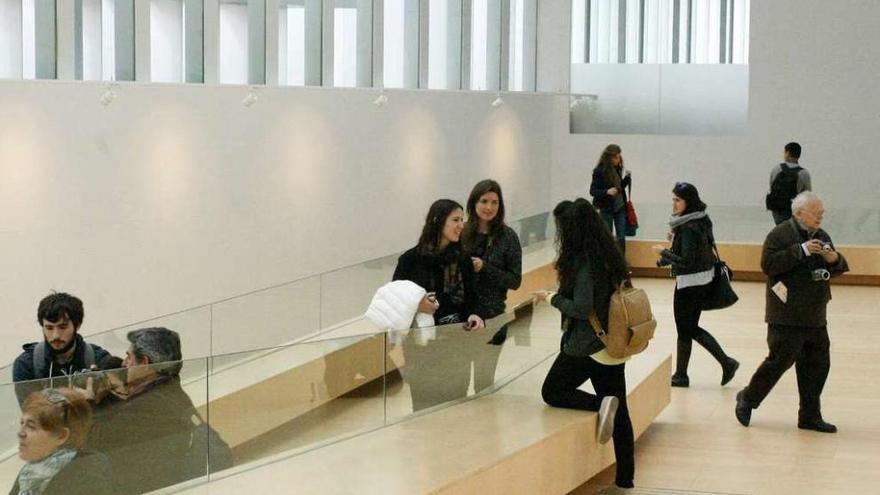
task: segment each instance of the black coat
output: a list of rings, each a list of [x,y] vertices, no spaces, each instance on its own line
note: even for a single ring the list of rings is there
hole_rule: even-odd
[[[593,171],[589,193],[593,199],[593,205],[598,209],[608,213],[613,213],[615,204],[614,197],[607,194],[607,190],[615,186],[607,177],[605,171],[602,167],[596,167]],[[631,176],[627,175],[620,180],[621,185],[619,195],[621,193],[624,205],[627,201],[627,196],[625,188],[631,184]],[[615,169],[616,173],[620,174],[620,169]]]
[[[832,299],[829,281],[812,281],[812,271],[818,269],[827,269],[833,278],[849,270],[848,265],[843,255],[838,253],[839,258],[836,264],[832,265],[828,263],[818,254],[806,256],[800,245],[810,239],[809,234],[800,228],[795,219],[793,218],[778,225],[768,234],[763,246],[761,264],[763,272],[767,275],[765,321],[771,324],[805,327],[822,327],[827,325],[826,313],[827,303]],[[787,289],[787,302],[784,302],[770,289],[781,281]],[[827,243],[832,243],[830,236],[824,231],[820,229],[811,237]]]
[[[91,452],[79,452],[75,458],[54,476],[41,495],[115,495],[119,493],[112,481],[109,463],[105,455]],[[20,489],[17,477],[9,495],[18,495]]]
[[[707,217],[690,221],[674,229],[671,249],[662,250],[658,264],[660,266],[672,265],[672,275],[684,275],[706,271],[714,266],[715,258],[713,248],[714,238],[711,220]]]
[[[458,315],[459,321],[466,321],[471,314],[475,314],[472,309],[476,306],[475,294],[473,290],[473,265],[470,259],[465,257],[460,250],[458,243],[452,244],[439,254],[426,254],[419,252],[418,247],[411,248],[400,256],[392,280],[410,280],[429,292],[434,292],[440,306],[434,315],[435,321],[453,314]],[[464,292],[463,300],[457,304],[451,295],[444,292],[444,274],[446,267],[456,263],[463,278]]]
[[[564,331],[561,341],[561,351],[568,355],[578,357],[587,357],[606,347],[596,335],[588,319],[591,313],[595,311],[603,328],[607,328],[610,301],[614,288],[606,269],[601,262],[584,260],[576,270],[574,283],[567,283],[549,302],[561,312],[561,324]]]
[[[485,320],[504,313],[506,307],[507,291],[519,289],[522,278],[522,250],[519,239],[515,231],[508,226],[504,226],[500,233],[487,245],[481,246],[473,246],[466,256],[467,261],[472,256],[481,258],[484,263],[482,271],[473,273],[474,294],[476,299],[473,312]]]
[[[163,377],[148,389],[126,400],[117,400],[95,409],[94,422],[89,438],[90,447],[107,455],[112,467],[119,494],[139,494],[182,482],[207,473],[203,460],[201,469],[194,467],[188,456],[194,425],[196,411],[191,401],[181,387],[179,377]]]
[[[55,377],[66,377],[88,368],[85,358],[85,345],[92,345],[94,351],[95,363],[99,369],[107,369],[108,362],[113,358],[108,352],[99,346],[86,343],[81,335],[75,334],[76,348],[72,361],[63,366],[51,364],[52,358],[51,353],[46,353],[44,366],[45,372],[42,376],[36,376],[34,364],[34,352],[37,342],[29,343],[22,346],[23,351],[15,360],[13,366],[13,381],[17,382]],[[26,383],[16,384],[15,388],[19,403],[23,403],[24,399],[31,393],[49,387],[48,382]],[[56,382],[53,386],[68,386],[67,382]]]

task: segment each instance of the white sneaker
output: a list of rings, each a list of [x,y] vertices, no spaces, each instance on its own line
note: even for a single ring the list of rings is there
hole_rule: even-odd
[[[614,427],[615,416],[618,408],[619,402],[618,398],[613,396],[607,396],[602,399],[598,413],[599,418],[598,422],[597,437],[599,444],[606,444],[612,436]]]

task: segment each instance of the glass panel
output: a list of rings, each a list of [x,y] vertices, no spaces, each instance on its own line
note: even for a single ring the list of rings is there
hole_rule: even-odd
[[[284,452],[298,453],[355,433],[382,426],[384,422],[385,370],[384,334],[329,340],[215,357],[212,361],[210,384],[210,422],[235,451],[237,463],[253,461]]]
[[[363,315],[377,289],[391,280],[397,262],[398,254],[389,256],[326,273],[321,276],[321,328],[326,329],[343,322]]]
[[[446,406],[477,394],[491,392],[558,351],[558,340],[551,342],[545,339],[532,340],[531,333],[533,307],[530,302],[488,321],[485,328],[473,331],[465,331],[460,324],[455,324],[388,333],[388,357],[389,381],[386,414],[389,422],[397,421],[415,413]],[[403,381],[401,387],[394,387],[392,377],[394,368],[400,371]]]
[[[101,347],[116,356],[124,356],[130,344],[127,339],[128,332],[141,328],[162,327],[173,329],[180,334],[182,352],[187,358],[208,357],[211,353],[211,307],[204,306],[148,320],[105,332],[84,336],[87,342]]]
[[[40,423],[27,423],[23,429],[28,435],[22,447],[18,442],[19,416],[41,414],[57,415],[58,419],[71,433],[69,446],[84,446],[87,451],[98,453],[88,462],[89,476],[84,477],[73,474],[66,478],[70,484],[84,478],[93,484],[96,477],[114,492],[139,493],[150,491],[205,475],[207,471],[207,438],[218,438],[206,432],[207,425],[201,427],[207,397],[205,360],[187,360],[101,372],[0,386],[0,443],[5,453],[0,461],[0,475],[7,486],[12,486],[25,460],[37,460],[54,451],[57,446],[40,441]],[[65,387],[89,391],[93,398],[86,402],[75,392]],[[91,410],[92,426],[77,419],[85,417]],[[67,486],[65,490],[88,491],[88,487]],[[83,464],[72,464],[66,469],[83,469]],[[24,413],[19,410],[19,401],[25,404]],[[44,391],[50,387],[58,387],[51,391]]]
[[[660,64],[572,64],[572,93],[583,96],[573,98],[571,106],[571,133],[622,133],[626,134],[657,133],[660,128],[659,104],[660,100]]]
[[[303,338],[314,333],[320,329],[321,295],[320,275],[302,280],[227,300],[213,305],[213,315],[212,350],[215,355],[258,348],[264,348],[286,344]]]

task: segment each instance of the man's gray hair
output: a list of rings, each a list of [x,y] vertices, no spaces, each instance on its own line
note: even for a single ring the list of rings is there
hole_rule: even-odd
[[[182,365],[182,358],[180,338],[177,332],[161,327],[151,327],[132,331],[127,334],[127,338],[131,345],[131,351],[138,360],[148,357],[150,365],[171,362],[166,366],[153,366],[154,370],[160,374],[174,376],[178,375]]]
[[[811,191],[803,191],[796,196],[792,201],[791,208],[793,213],[797,212],[804,209],[808,204],[815,202],[821,202],[820,197],[815,193]]]

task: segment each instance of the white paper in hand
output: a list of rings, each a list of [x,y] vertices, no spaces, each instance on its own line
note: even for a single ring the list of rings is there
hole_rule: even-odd
[[[770,288],[784,304],[787,302],[787,292],[788,294],[787,288],[782,282],[778,282]]]

